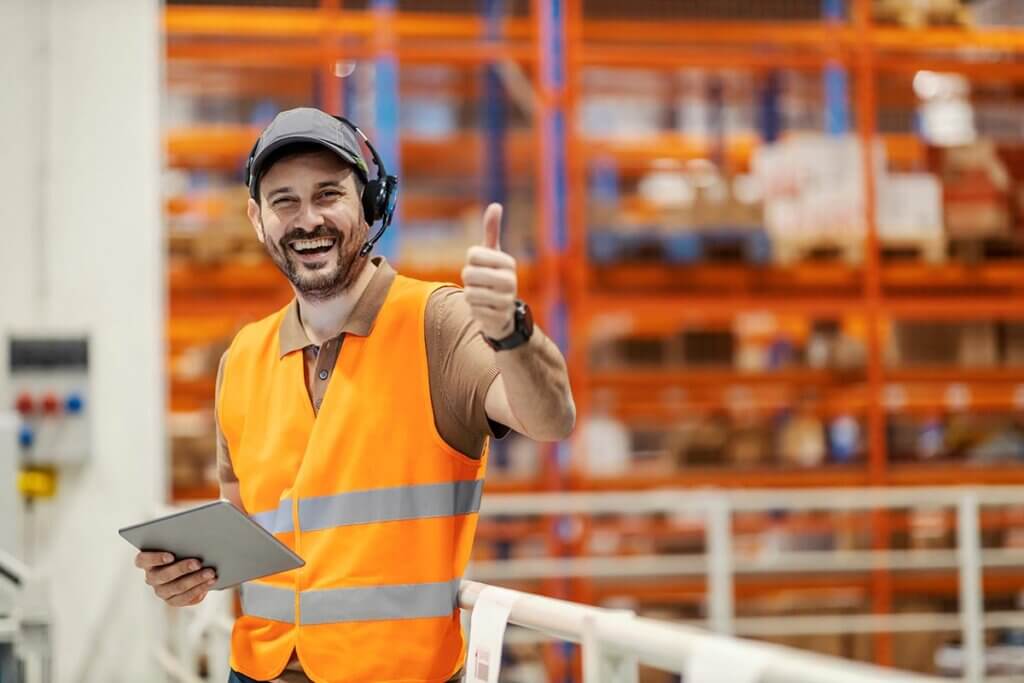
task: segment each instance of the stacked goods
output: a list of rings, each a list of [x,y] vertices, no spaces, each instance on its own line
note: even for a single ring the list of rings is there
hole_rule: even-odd
[[[885,254],[911,254],[919,260],[931,263],[940,263],[946,259],[946,244],[943,221],[943,188],[937,176],[927,173],[893,173],[883,176],[878,184],[877,207],[876,213],[880,246]]]
[[[1017,0],[979,0],[972,5],[971,12],[973,23],[978,26],[1017,26],[1024,25],[1024,4]]]
[[[691,162],[682,167],[653,170],[640,179],[633,199],[623,203],[620,209],[611,209],[607,205],[598,207],[591,213],[591,222],[596,224],[589,232],[591,255],[598,264],[627,261],[646,261],[679,264],[691,264],[705,261],[763,263],[769,259],[770,244],[761,226],[761,207],[757,197],[746,190],[750,180],[742,176],[731,178],[724,175],[707,160]]]
[[[614,334],[592,341],[590,349],[590,367],[597,370],[658,368],[673,369],[733,369],[741,372],[764,373],[793,368],[805,367],[816,370],[833,370],[841,373],[856,372],[864,367],[866,332],[861,319],[853,317],[839,321],[810,321],[800,316],[783,316],[759,313],[738,316],[731,325],[678,330],[668,329],[658,333],[640,334]]]
[[[929,366],[990,367],[998,365],[999,359],[996,325],[986,322],[953,323],[939,322],[901,321],[893,325],[887,351],[888,361],[891,366],[914,367]]]
[[[1017,252],[1014,230],[1014,190],[1011,176],[1006,163],[1000,157],[992,140],[981,140],[972,144],[948,148],[941,151],[941,170],[944,186],[944,209],[946,216],[946,231],[953,251],[970,260],[980,260],[990,254]]]
[[[231,261],[261,261],[265,256],[265,250],[257,238],[247,215],[248,189],[241,185],[233,185],[225,187],[212,188],[175,195],[167,200],[169,247],[171,256],[183,258],[192,263],[204,265],[216,264]]]
[[[1008,235],[1011,227],[1010,204],[1010,176],[1005,164],[999,158],[995,146],[991,141],[985,140],[969,145],[945,149],[943,154],[942,171],[947,232],[951,238],[1003,236]]]
[[[863,183],[863,156],[859,140],[852,136],[800,135],[762,148],[754,158],[754,175],[764,201],[765,223],[772,240],[772,250],[777,263],[788,264],[807,259],[836,257],[850,263],[862,263],[866,232]],[[928,173],[887,173],[884,147],[879,140],[876,144],[874,157],[877,182],[876,217],[880,245],[887,251],[910,251],[921,260],[936,263],[945,259],[942,194],[939,179]]]
[[[681,93],[677,100],[676,115],[678,131],[684,135],[697,140],[735,139],[739,138],[752,139],[756,134],[756,110],[754,77],[752,73],[736,70],[709,71],[702,69],[685,69],[679,73],[677,83]]]
[[[951,25],[966,26],[971,23],[971,13],[961,0],[875,0],[874,9],[875,20],[880,22],[896,23],[909,28],[920,28],[930,25]]]
[[[855,136],[800,135],[759,149],[753,160],[753,170],[763,196],[766,227],[771,238],[776,263],[788,264],[810,257],[823,255],[838,256],[847,262],[858,263],[862,261],[865,226],[863,175],[863,158],[859,141]],[[884,147],[878,143],[875,158],[879,178],[885,166]]]
[[[581,126],[583,134],[588,137],[607,139],[632,140],[654,137],[663,132],[670,117],[670,110],[662,95],[668,88],[667,77],[655,71],[593,68],[588,68],[583,75],[583,88],[587,91],[581,107]]]

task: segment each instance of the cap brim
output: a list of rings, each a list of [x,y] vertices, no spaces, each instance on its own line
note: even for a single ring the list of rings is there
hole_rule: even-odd
[[[270,155],[288,146],[298,144],[313,144],[333,152],[348,164],[352,165],[364,183],[368,182],[368,176],[362,158],[343,147],[315,137],[304,135],[298,135],[284,137],[276,140],[258,153],[253,162],[251,170],[252,182],[249,193],[255,198],[258,191],[259,180],[264,171],[264,163]]]

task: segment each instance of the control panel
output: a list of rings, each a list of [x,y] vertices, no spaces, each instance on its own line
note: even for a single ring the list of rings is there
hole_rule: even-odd
[[[9,339],[9,407],[18,415],[17,442],[23,466],[59,466],[80,463],[88,459],[91,443],[89,392],[89,363],[88,340],[84,338],[19,336]]]

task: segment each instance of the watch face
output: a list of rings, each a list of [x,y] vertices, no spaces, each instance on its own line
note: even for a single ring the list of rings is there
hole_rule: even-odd
[[[532,334],[534,325],[532,311],[528,305],[522,302],[519,302],[518,307],[520,314],[521,312],[523,323],[522,330],[528,338]]]

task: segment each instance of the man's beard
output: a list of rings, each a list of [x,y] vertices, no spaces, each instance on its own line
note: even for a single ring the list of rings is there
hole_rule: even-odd
[[[329,226],[321,226],[311,233],[298,229],[290,231],[276,243],[265,239],[266,250],[278,268],[305,299],[313,301],[327,300],[346,290],[355,280],[365,259],[359,253],[366,230],[361,230],[346,240],[341,232]],[[321,266],[313,270],[299,260],[289,245],[292,240],[326,238],[335,240],[336,259],[328,262],[329,252]]]

